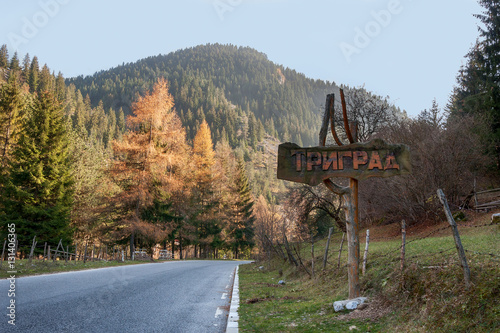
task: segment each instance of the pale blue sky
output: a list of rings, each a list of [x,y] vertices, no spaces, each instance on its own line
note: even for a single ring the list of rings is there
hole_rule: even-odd
[[[34,55],[56,72],[61,71],[65,77],[90,74],[149,56],[168,53],[183,48],[209,43],[229,43],[240,46],[250,46],[266,54],[271,61],[296,70],[311,78],[327,80],[354,86],[365,85],[366,89],[390,98],[392,102],[413,116],[425,108],[429,108],[434,97],[441,107],[445,106],[452,91],[458,69],[464,62],[464,56],[478,37],[478,20],[471,15],[483,11],[475,0],[238,0],[104,0],[58,0],[20,1],[0,0],[0,44],[7,44],[11,55],[17,49],[21,61],[26,53]]]

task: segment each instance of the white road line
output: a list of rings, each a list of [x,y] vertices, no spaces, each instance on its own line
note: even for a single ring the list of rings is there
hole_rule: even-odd
[[[224,310],[220,307],[218,307],[215,313],[215,318],[217,318],[223,314]]]
[[[223,298],[223,300],[227,298],[227,293],[223,293],[221,297],[222,300]]]

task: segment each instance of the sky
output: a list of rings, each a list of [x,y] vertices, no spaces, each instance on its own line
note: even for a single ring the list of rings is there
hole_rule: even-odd
[[[16,50],[21,61],[27,53],[32,57],[36,55],[42,64],[46,63],[56,74],[60,71],[65,77],[84,76],[143,58],[208,43],[217,43],[251,47],[266,54],[271,61],[302,73],[308,77],[366,89],[384,97],[388,96],[392,103],[414,116],[424,109],[429,109],[434,98],[441,108],[445,107],[455,84],[458,71],[465,62],[465,56],[478,36],[478,21],[473,15],[484,11],[475,0],[222,0],[17,0],[0,0],[0,44],[7,44],[11,57]]]

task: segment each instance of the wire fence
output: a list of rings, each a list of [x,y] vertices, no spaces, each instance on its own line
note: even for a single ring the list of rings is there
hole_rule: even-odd
[[[35,235],[31,245],[27,247],[27,244],[23,244],[25,249],[29,247],[30,251],[21,251],[19,248],[19,243],[17,239],[13,242],[14,245],[12,249],[6,249],[7,245],[11,240],[4,239],[2,253],[0,257],[0,268],[3,268],[3,262],[8,260],[8,258],[23,259],[43,261],[81,261],[85,262],[90,261],[119,261],[132,260],[169,259],[173,258],[172,252],[156,246],[149,252],[144,249],[139,248],[135,249],[131,253],[129,245],[115,245],[111,246],[97,242],[87,242],[77,243],[65,246],[61,239],[57,245],[37,240]]]
[[[391,236],[381,235],[377,237],[369,237],[368,249],[365,262],[363,255],[367,245],[364,238],[365,232],[359,234],[360,254],[359,262],[360,272],[363,264],[367,271],[378,268],[403,269],[410,266],[425,269],[445,269],[462,266],[454,239],[452,226],[448,224],[444,226],[435,226],[427,232],[402,238],[407,229],[402,227],[397,233],[393,231]],[[500,261],[500,244],[494,222],[477,224],[460,223],[459,227],[463,234],[463,238],[468,240],[464,243],[463,249],[467,257],[467,261],[471,263],[479,261],[490,261],[497,265]],[[341,233],[336,233],[331,240],[327,243],[327,235],[315,240],[316,248],[314,254],[316,271],[323,271],[327,273],[337,271],[347,271],[347,242],[344,237],[340,237]],[[312,265],[310,241],[290,242],[289,247],[291,253],[289,254],[284,242],[270,242],[266,242],[273,249],[262,251],[263,256],[278,256],[294,265],[289,255],[297,257],[295,265],[304,269],[311,275]],[[485,229],[485,232],[474,232],[475,236],[469,236],[466,229]],[[474,243],[477,237],[490,237],[488,241],[478,244]],[[317,264],[324,260],[323,265]],[[321,245],[329,243],[328,247]]]

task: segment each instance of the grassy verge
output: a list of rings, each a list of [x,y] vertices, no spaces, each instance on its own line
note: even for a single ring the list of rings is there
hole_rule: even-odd
[[[498,226],[476,228],[461,228],[462,239],[471,271],[472,286],[466,290],[463,280],[463,272],[459,263],[453,239],[449,231],[434,233],[437,237],[422,237],[428,230],[407,239],[405,271],[400,271],[400,238],[395,236],[393,240],[374,241],[370,243],[368,262],[366,275],[360,277],[362,296],[369,297],[368,307],[363,310],[335,313],[332,306],[333,301],[347,299],[348,295],[347,281],[346,256],[342,256],[340,270],[336,266],[340,237],[332,238],[330,254],[330,263],[325,271],[319,270],[325,244],[316,244],[316,276],[313,280],[304,271],[277,260],[240,266],[240,332],[344,332],[348,331],[371,332],[497,332],[500,328],[499,320],[500,316],[500,237]],[[303,245],[303,260],[310,259],[310,249]],[[285,280],[285,285],[277,284],[279,280]],[[478,220],[477,224],[484,224],[484,220]],[[434,227],[440,229],[443,225]]]
[[[83,261],[70,261],[66,263],[64,260],[50,261],[33,260],[31,264],[29,264],[27,259],[17,260],[16,259],[15,264],[16,277],[20,277],[24,276],[46,274],[62,272],[82,270],[126,265],[148,263],[151,261],[137,261],[139,260],[122,262],[114,261],[88,261],[84,264]],[[9,277],[11,274],[6,272],[11,271],[8,267],[8,262],[4,261],[1,269],[0,270],[0,279]]]

